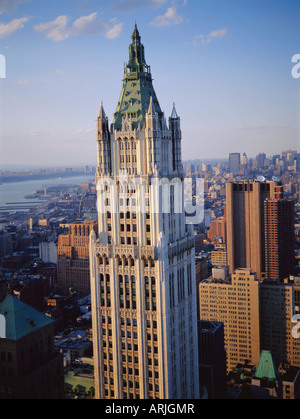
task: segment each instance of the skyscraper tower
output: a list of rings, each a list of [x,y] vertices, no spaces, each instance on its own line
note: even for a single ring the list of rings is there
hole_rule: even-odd
[[[63,234],[58,237],[57,259],[57,285],[59,292],[65,295],[69,295],[70,291],[75,291],[82,295],[86,295],[90,293],[89,260],[89,236],[92,229],[98,229],[95,221],[88,221],[86,222],[70,224],[68,234]]]
[[[227,239],[228,263],[231,274],[238,268],[251,268],[257,275],[257,279],[263,279],[266,270],[265,263],[265,232],[264,223],[265,219],[264,214],[264,201],[269,198],[278,198],[282,196],[282,190],[277,182],[257,181],[252,182],[248,181],[242,181],[238,182],[230,182],[226,184],[226,219]]]
[[[276,198],[264,200],[265,249],[266,259],[266,277],[269,279],[276,280],[282,282],[290,276],[294,274],[295,262],[295,244],[294,221],[294,202],[286,199],[277,199]]]
[[[92,232],[90,238],[90,258],[96,398],[139,398],[144,399],[165,398],[199,398],[197,323],[197,310],[193,231],[185,226],[182,183],[184,174],[181,162],[181,136],[180,121],[174,105],[168,126],[153,87],[150,68],[146,63],[144,49],[136,24],[129,49],[129,61],[124,67],[123,85],[112,124],[110,128],[102,103],[99,111],[97,136],[98,164],[96,175],[98,199],[98,235]]]
[[[230,153],[229,156],[229,169],[230,173],[234,174],[238,174],[240,170],[240,153]]]

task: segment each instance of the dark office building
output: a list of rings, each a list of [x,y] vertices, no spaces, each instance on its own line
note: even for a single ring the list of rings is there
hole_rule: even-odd
[[[226,354],[224,346],[224,327],[223,323],[207,321],[200,321],[198,323],[198,333],[199,355],[199,377],[200,381],[207,389],[209,399],[220,399],[225,398],[226,394]]]

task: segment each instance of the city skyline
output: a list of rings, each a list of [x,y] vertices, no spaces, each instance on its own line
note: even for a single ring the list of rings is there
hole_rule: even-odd
[[[1,164],[57,165],[72,166],[83,164],[95,165],[96,121],[90,115],[96,115],[100,107],[99,98],[103,100],[105,111],[111,121],[119,96],[119,87],[122,76],[120,69],[120,57],[125,62],[127,58],[127,41],[135,21],[147,46],[146,59],[151,65],[155,90],[161,92],[160,103],[167,119],[171,114],[173,101],[181,118],[183,137],[183,160],[227,158],[230,152],[246,152],[249,157],[260,152],[278,154],[285,149],[297,149],[299,142],[299,80],[292,77],[292,57],[299,52],[296,43],[300,33],[296,17],[300,7],[295,1],[266,3],[262,5],[258,1],[244,2],[242,6],[234,0],[229,5],[220,0],[213,7],[209,2],[154,0],[141,1],[119,0],[112,2],[68,0],[62,4],[57,1],[40,4],[35,0],[1,1],[0,5],[0,53],[6,57],[6,79],[0,79],[1,117]]]
[[[0,399],[105,399],[105,413],[149,413],[200,413],[203,399],[300,399],[300,168],[298,102],[300,66],[294,35],[298,35],[296,1],[274,1],[261,5],[257,1],[219,0],[72,0],[39,2],[35,0],[0,0],[0,165]]]

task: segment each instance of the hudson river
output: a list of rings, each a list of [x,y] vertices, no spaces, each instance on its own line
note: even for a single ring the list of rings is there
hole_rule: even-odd
[[[31,180],[19,182],[4,183],[0,185],[0,207],[7,207],[7,211],[11,205],[6,205],[9,203],[23,203],[27,206],[30,206],[31,201],[37,202],[39,200],[35,199],[25,199],[24,196],[34,194],[38,190],[42,190],[46,187],[64,185],[79,185],[82,183],[86,183],[90,180],[94,180],[94,175],[90,174],[91,175],[76,176],[61,178],[56,178],[36,180]]]

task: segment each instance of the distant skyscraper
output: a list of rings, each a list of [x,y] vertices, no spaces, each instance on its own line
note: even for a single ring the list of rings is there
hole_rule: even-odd
[[[241,165],[245,165],[249,162],[248,161],[246,153],[243,153],[242,157],[241,158]]]
[[[226,243],[226,217],[222,216],[210,222],[209,230],[208,230],[207,234],[207,238],[213,243],[219,242],[222,241],[222,243]]]
[[[83,223],[70,224],[68,234],[58,236],[57,276],[57,284],[59,292],[68,295],[70,290],[76,291],[80,294],[85,295],[90,294],[89,256],[89,236],[92,230],[97,228],[96,222],[92,221],[88,221]]]
[[[216,243],[214,249],[211,253],[211,260],[212,266],[227,266],[227,245],[222,243]]]
[[[180,121],[174,105],[168,126],[154,91],[150,69],[145,60],[144,49],[136,25],[129,50],[129,60],[124,69],[123,86],[111,128],[101,103],[97,135],[98,163],[96,178],[98,190],[98,203],[103,202],[108,211],[99,211],[98,224],[98,237],[92,233],[90,244],[91,286],[96,398],[139,398],[144,399],[199,398],[199,383],[194,234],[190,229],[186,229],[184,211],[175,211],[175,200],[183,201],[183,194],[175,193],[175,186],[168,183],[184,177],[181,161],[181,136]],[[155,203],[161,200],[162,192],[151,185],[164,178],[170,187],[169,194],[163,193],[169,207],[168,211],[154,211]],[[140,210],[144,202],[145,210]]]
[[[226,208],[227,214],[226,218],[228,261],[231,273],[238,267],[249,268],[256,272],[259,279],[266,278],[282,281],[294,272],[295,261],[294,256],[294,203],[283,198],[283,188],[280,182],[256,182],[235,182],[226,184]]]
[[[282,196],[282,188],[275,188],[278,186],[276,182],[230,182],[226,184],[226,218],[227,240],[227,256],[231,274],[236,268],[250,268],[257,274],[257,278],[261,279],[265,273],[265,240],[264,217],[264,201],[268,198],[278,198]]]
[[[13,250],[12,239],[12,235],[9,233],[5,233],[0,234],[0,263],[4,256],[11,254]]]
[[[281,364],[287,364],[300,368],[300,340],[293,336],[292,329],[296,327],[297,322],[293,321],[295,304],[294,297],[294,283],[281,283],[269,280],[258,281],[255,274],[248,269],[238,269],[230,276],[226,274],[226,268],[213,269],[213,276],[199,283],[199,293],[200,319],[224,323],[225,344],[227,355],[227,372],[231,371],[238,363],[248,361],[257,366],[260,351],[265,350],[271,351],[272,355],[277,366]]]
[[[57,264],[57,244],[54,242],[43,242],[39,243],[39,256],[43,263],[50,263]]]
[[[293,356],[294,351],[293,340],[291,330],[292,319],[294,310],[294,295],[293,284],[289,284],[275,283],[274,281],[266,280],[260,284],[260,310],[261,350],[270,350],[277,366],[281,363],[286,364],[288,363],[295,366]]]
[[[263,168],[265,164],[266,154],[262,153],[259,153],[256,158],[257,158],[258,168]]]
[[[231,277],[224,278],[222,270],[215,269],[212,277],[202,281],[199,286],[200,321],[205,320],[224,323],[225,346],[227,357],[227,372],[230,372],[238,363],[248,361],[257,365],[259,360],[260,352],[260,335],[259,312],[259,282],[256,277],[256,273],[252,273],[250,269],[237,269]]]
[[[238,174],[240,170],[240,153],[230,153],[229,156],[229,169],[230,173],[234,174]]]
[[[270,279],[282,281],[294,273],[295,263],[295,245],[294,222],[294,202],[283,199],[267,199],[264,203],[265,246],[266,264],[266,277]]]

